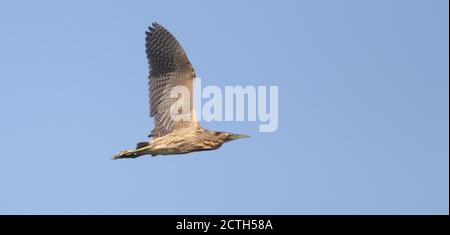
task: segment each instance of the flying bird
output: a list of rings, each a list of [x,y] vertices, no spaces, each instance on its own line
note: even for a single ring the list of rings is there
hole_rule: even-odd
[[[142,142],[138,143],[135,150],[126,150],[114,155],[112,159],[136,158],[145,155],[149,155],[153,156],[162,155],[183,154],[198,151],[214,150],[220,148],[223,143],[242,138],[248,137],[247,135],[235,134],[227,132],[214,131],[206,130],[200,126],[195,117],[195,111],[193,105],[193,91],[195,72],[183,49],[174,36],[166,29],[157,23],[153,23],[146,33],[146,52],[150,70],[148,83],[149,87],[149,93],[150,115],[154,120],[154,128],[148,136],[152,138],[146,142]],[[187,116],[178,120],[172,116],[171,107],[181,102],[189,102],[189,110],[182,110]],[[179,95],[176,97],[171,96],[171,90],[180,86],[185,88],[189,92],[188,96]]]

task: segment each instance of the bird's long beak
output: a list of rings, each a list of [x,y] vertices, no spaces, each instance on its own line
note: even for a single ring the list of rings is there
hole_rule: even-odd
[[[251,136],[240,134],[233,134],[230,136],[230,140],[237,140],[235,139],[247,138]]]

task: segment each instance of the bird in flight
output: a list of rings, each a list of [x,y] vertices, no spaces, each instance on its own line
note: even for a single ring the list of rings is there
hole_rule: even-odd
[[[126,150],[114,155],[112,159],[136,158],[145,155],[152,155],[150,156],[162,155],[183,154],[198,151],[215,150],[222,146],[223,143],[242,138],[248,137],[247,135],[235,134],[227,132],[212,131],[202,128],[196,120],[193,104],[193,92],[194,80],[196,76],[194,70],[183,49],[174,36],[166,29],[157,23],[153,23],[146,33],[146,52],[150,70],[149,79],[149,91],[150,115],[154,120],[154,128],[149,136],[152,137],[148,142],[139,142],[135,150]],[[175,114],[184,114],[183,118],[174,118],[174,112],[172,107],[176,107],[177,104],[186,104],[187,101],[188,110],[176,110]],[[175,96],[170,92],[179,87],[183,88],[187,91],[188,95],[181,95]]]

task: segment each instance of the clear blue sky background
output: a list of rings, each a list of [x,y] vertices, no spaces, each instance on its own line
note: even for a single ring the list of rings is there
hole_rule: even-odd
[[[335,214],[447,214],[449,210],[449,61],[448,0],[420,1],[403,0],[369,1],[353,0],[337,1],[59,1],[0,1],[0,108],[0,214]],[[154,124],[147,114],[147,65],[144,48],[144,31],[152,21],[157,21],[173,32],[185,49],[204,85],[279,85],[279,129],[273,133],[259,133],[256,122],[203,122],[205,128],[250,134],[251,138],[225,144],[220,150],[179,156],[113,161],[109,157],[120,150],[134,147],[135,143],[145,139]]]

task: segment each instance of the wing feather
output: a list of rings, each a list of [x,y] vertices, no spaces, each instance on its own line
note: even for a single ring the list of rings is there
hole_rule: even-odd
[[[150,135],[154,137],[159,137],[178,130],[198,125],[195,119],[193,103],[193,85],[195,77],[195,72],[183,49],[174,36],[167,29],[154,22],[146,33],[146,52],[150,70],[149,79],[149,90],[150,116],[154,118],[154,122],[155,126]],[[170,98],[170,91],[177,86],[184,86],[189,90],[190,96],[189,95],[190,108],[189,113],[190,117],[190,121],[174,121],[170,115],[170,109],[175,102],[186,97]]]

